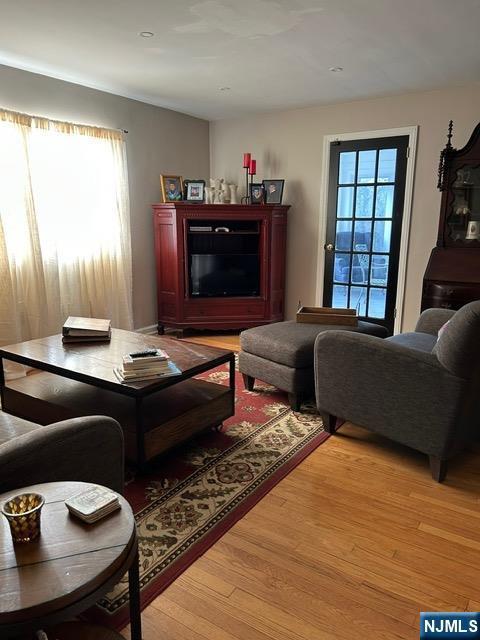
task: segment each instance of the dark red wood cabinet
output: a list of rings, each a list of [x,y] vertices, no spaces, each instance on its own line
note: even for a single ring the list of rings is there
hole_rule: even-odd
[[[437,245],[431,253],[424,277],[421,308],[439,307],[457,309],[471,301],[480,299],[480,123],[473,132],[466,146],[458,150],[451,146],[451,124],[447,144],[441,155],[438,186],[442,193]]]
[[[283,320],[284,310],[287,217],[288,205],[205,205],[204,204],[179,203],[153,204],[154,231],[158,308],[158,329],[161,334],[166,326],[180,330],[188,328],[219,329],[241,329]],[[238,256],[249,254],[255,265],[258,286],[252,295],[204,295],[192,290],[192,255],[210,253]]]

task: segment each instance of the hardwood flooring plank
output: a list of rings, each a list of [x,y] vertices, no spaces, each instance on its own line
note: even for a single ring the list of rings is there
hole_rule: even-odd
[[[255,593],[261,595],[262,599],[287,611],[290,606],[297,613],[303,611],[304,618],[315,624],[320,624],[323,629],[333,632],[338,616],[342,616],[347,628],[352,625],[359,625],[372,635],[376,633],[379,638],[388,637],[382,635],[384,627],[390,632],[403,631],[409,626],[387,616],[384,612],[365,607],[365,601],[358,603],[355,590],[341,589],[332,584],[329,577],[321,577],[312,567],[296,565],[294,556],[278,558],[275,553],[262,549],[251,543],[239,539],[233,540],[231,535],[229,543],[219,544],[220,562],[227,562],[233,570],[245,579],[255,579],[256,583]],[[243,590],[247,590],[247,586],[244,582],[239,585]],[[322,553],[317,564],[321,565]]]
[[[218,597],[214,600],[208,597],[197,588],[193,589],[181,578],[166,590],[162,606],[170,610],[170,615],[174,614],[185,625],[194,630],[198,629],[203,633],[208,633],[207,637],[222,640],[233,638],[237,640],[249,640],[254,637],[258,640],[271,640],[271,635],[267,635],[254,626],[250,625],[245,619],[240,619],[232,615],[227,608],[218,605]],[[183,603],[178,606],[178,602]]]
[[[395,567],[381,568],[374,560],[381,560],[380,556],[376,559],[372,553],[371,564],[351,555],[348,560],[326,553],[322,559],[323,564],[336,569],[342,574],[346,574],[356,578],[359,582],[372,585],[376,588],[383,589],[402,597],[409,599],[413,602],[424,603],[429,602],[432,609],[424,607],[420,610],[447,610],[453,607],[457,610],[462,610],[465,605],[465,599],[452,593],[438,585],[433,584],[425,585],[425,576],[414,577],[400,576],[396,573],[396,580],[389,575],[394,572]],[[296,551],[299,555],[310,558],[314,552],[314,547],[300,544]]]
[[[313,624],[305,619],[301,612],[296,612],[292,604],[288,611],[265,600],[257,594],[253,595],[237,588],[232,595],[231,600],[232,606],[236,606],[260,620],[265,620],[278,633],[287,633],[290,640],[301,640],[306,638],[318,640],[338,640],[340,639],[351,640],[351,636],[349,637],[343,633],[339,629],[332,633],[317,624]]]
[[[142,613],[142,640],[213,640],[210,636],[203,635],[189,628],[153,606],[148,606]],[[121,633],[127,640],[131,640],[130,631],[130,626],[127,626]]]
[[[289,512],[298,520],[310,519],[314,522],[320,522],[338,531],[350,531],[354,534],[362,537],[371,539],[371,543],[363,544],[359,541],[358,546],[369,548],[377,544],[378,554],[392,556],[395,551],[400,548],[414,546],[429,550],[435,544],[435,552],[449,559],[452,554],[452,544],[446,540],[436,539],[420,530],[401,526],[391,526],[389,522],[378,517],[368,518],[358,518],[355,512],[340,508],[333,503],[327,501],[319,508],[313,508],[310,500],[305,502],[301,496],[290,493],[290,497],[287,502]],[[462,547],[457,546],[455,554],[457,561],[478,567],[479,563],[478,552]],[[286,495],[284,490],[282,495]]]
[[[419,526],[420,530],[430,534],[444,539],[461,546],[480,551],[480,540],[474,540],[439,527],[432,526],[422,521]]]
[[[167,615],[190,630],[207,638],[215,638],[215,640],[238,640],[238,637],[218,626],[216,617],[217,611],[212,602],[210,605],[210,610],[204,606],[199,609],[196,605],[194,596],[174,583],[159,597],[152,602],[151,607]],[[215,622],[210,619],[214,618]]]
[[[480,583],[478,580],[478,569],[474,567],[463,564],[459,566],[452,549],[452,558],[446,558],[439,556],[433,552],[411,547],[395,552],[394,559],[405,566],[415,566],[418,573],[429,577],[440,582],[445,582],[448,576],[449,589],[459,595],[468,599],[473,598],[480,601]]]

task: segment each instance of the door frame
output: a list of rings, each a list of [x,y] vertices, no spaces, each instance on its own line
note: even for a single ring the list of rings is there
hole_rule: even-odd
[[[409,152],[407,159],[404,201],[398,270],[397,289],[395,307],[396,311],[394,327],[394,333],[400,333],[403,325],[403,312],[410,230],[417,142],[418,126],[403,127],[381,130],[364,131],[338,134],[328,134],[323,137],[323,151],[320,195],[319,236],[317,262],[316,304],[322,307],[323,301],[325,254],[324,246],[326,242],[327,220],[328,194],[330,163],[330,146],[332,142],[341,141],[353,141],[357,140],[403,136],[408,136],[409,140],[408,144]]]

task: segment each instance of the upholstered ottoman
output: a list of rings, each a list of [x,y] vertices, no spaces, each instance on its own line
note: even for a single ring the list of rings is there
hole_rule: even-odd
[[[359,321],[357,327],[301,323],[287,321],[257,327],[243,331],[240,336],[241,351],[239,355],[239,369],[242,374],[246,389],[253,390],[255,379],[259,379],[287,392],[291,408],[299,412],[302,401],[310,397],[314,398],[314,344],[317,336],[322,332],[334,329],[359,332],[383,338],[389,336],[386,327],[367,322]]]

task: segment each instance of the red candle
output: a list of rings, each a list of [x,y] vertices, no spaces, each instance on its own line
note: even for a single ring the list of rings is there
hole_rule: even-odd
[[[256,175],[256,161],[255,159],[251,159],[250,161],[249,174],[253,176],[254,175]]]
[[[243,168],[248,168],[250,165],[251,157],[251,153],[244,153],[243,156]]]

